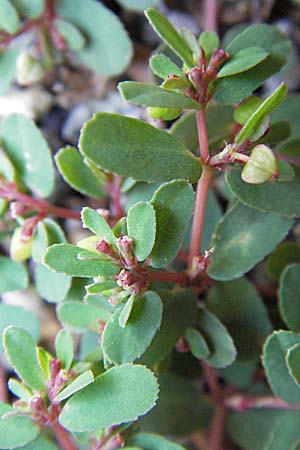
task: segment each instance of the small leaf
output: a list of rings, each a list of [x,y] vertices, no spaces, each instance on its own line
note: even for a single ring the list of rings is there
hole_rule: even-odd
[[[4,418],[2,417],[0,421],[0,446],[1,450],[18,448],[30,443],[37,437],[40,431],[39,427],[34,424],[33,420],[29,417],[23,416],[12,415]]]
[[[85,195],[95,198],[101,198],[105,195],[103,191],[103,186],[104,180],[99,180],[91,170],[84,162],[84,160],[78,151],[73,147],[68,146],[61,149],[55,156],[55,160],[59,171],[67,183],[74,189]]]
[[[107,243],[112,245],[116,245],[116,239],[110,227],[105,219],[96,211],[88,207],[84,207],[81,212],[81,216],[84,228],[88,228],[92,232],[101,239],[104,239]]]
[[[215,315],[204,309],[201,310],[197,325],[197,327],[204,337],[210,351],[208,356],[205,359],[208,365],[216,368],[220,368],[228,366],[235,360],[237,353],[235,346],[232,339],[224,325],[219,321]]]
[[[125,328],[128,321],[130,317],[131,311],[132,313],[132,309],[134,302],[135,298],[134,294],[133,296],[132,294],[126,302],[119,316],[119,325],[123,328]]]
[[[163,267],[172,261],[177,254],[182,244],[186,229],[189,223],[193,213],[195,195],[191,185],[187,181],[181,180],[176,180],[162,185],[155,192],[152,198],[151,203],[154,207],[156,215],[156,237],[154,246],[150,258],[152,266],[156,268]]]
[[[68,276],[62,273],[58,273],[41,264],[37,264],[35,270],[35,286],[38,292],[41,297],[49,302],[54,303],[58,303],[64,300],[70,288],[71,284],[71,277]]]
[[[114,114],[99,113],[87,122],[82,131],[80,139],[80,151],[95,164],[104,170],[121,175],[130,176],[138,181],[157,182],[169,181],[175,178],[188,179],[193,182],[197,181],[201,173],[201,166],[198,160],[180,143],[165,131],[157,129],[150,125],[135,119]]]
[[[134,304],[129,318],[125,328],[119,325],[119,320],[122,309],[117,310],[108,322],[102,336],[102,349],[107,359],[116,364],[121,364],[133,361],[142,355],[153,339],[160,325],[162,317],[162,304],[160,298],[156,293],[150,291],[145,293],[143,297],[137,300]]]
[[[193,67],[195,63],[189,48],[183,39],[166,17],[165,17],[158,11],[152,8],[145,10],[145,14],[152,27],[161,38],[177,55],[189,68]]]
[[[26,269],[24,265],[20,263],[12,261],[10,258],[4,256],[0,256],[0,268],[1,272],[0,283],[0,292],[6,292],[26,289],[28,285],[28,274]]]
[[[44,254],[49,246],[53,244],[66,242],[66,238],[63,231],[59,225],[54,221],[48,218],[39,222],[35,230],[34,239],[32,247],[32,257],[36,263],[41,263],[43,259]]]
[[[264,99],[260,97],[256,96],[252,96],[247,99],[240,104],[235,109],[233,113],[234,120],[238,123],[242,125],[244,125],[252,114],[257,110],[259,106],[263,103]]]
[[[287,331],[276,331],[266,340],[263,351],[263,364],[265,368],[268,381],[274,393],[285,401],[291,404],[298,404],[300,401],[300,387],[298,386],[290,375],[285,359],[288,349],[299,343],[300,345],[300,338],[299,334]]]
[[[81,374],[58,394],[58,395],[55,396],[54,401],[57,402],[61,402],[75,393],[81,390],[90,384],[94,381],[94,376],[91,370],[87,370],[87,371]]]
[[[280,278],[279,297],[279,308],[281,316],[284,321],[289,328],[294,331],[300,331],[300,322],[299,309],[300,305],[299,288],[300,264],[291,264],[286,267],[282,273]]]
[[[264,213],[254,209],[246,207],[240,203],[236,203],[233,207],[228,210],[219,223],[216,229],[212,244],[215,250],[210,259],[211,262],[208,268],[209,276],[215,279],[224,281],[237,278],[247,272],[275,248],[284,238],[293,224],[293,220],[270,213]]]
[[[290,241],[281,243],[267,259],[267,270],[269,277],[277,281],[278,281],[282,273],[286,266],[293,263],[300,263],[300,246],[293,242]]]
[[[166,55],[162,54],[157,54],[153,56],[152,56],[150,60],[150,67],[154,74],[158,76],[163,79],[167,78],[170,75],[175,75],[185,80],[185,77],[181,69],[169,58]]]
[[[77,301],[73,302],[69,301],[68,302],[64,302],[58,306],[57,313],[58,319],[64,324],[72,328],[76,332],[80,332],[85,331],[88,327],[92,328],[95,326],[96,331],[99,331],[98,320],[106,322],[110,317],[110,313],[107,309],[101,308],[88,304]]]
[[[147,113],[151,118],[155,119],[159,119],[168,121],[173,120],[180,116],[182,112],[182,108],[178,108],[160,107],[148,107],[147,109]]]
[[[204,51],[206,58],[209,59],[214,50],[218,49],[219,47],[219,39],[215,32],[208,31],[204,31],[200,34],[199,39],[199,43],[201,47]]]
[[[264,101],[249,118],[243,127],[240,131],[235,137],[235,141],[237,144],[241,144],[245,142],[249,136],[253,133],[253,131],[264,117],[269,114],[273,111],[282,103],[285,98],[287,94],[288,90],[287,86],[282,82],[279,87],[266,99]]]
[[[9,389],[14,395],[22,400],[27,401],[31,398],[33,394],[31,390],[28,389],[25,385],[21,383],[17,380],[12,378],[10,378],[8,382],[8,387]]]
[[[44,391],[45,387],[45,380],[37,361],[36,351],[36,347],[32,337],[26,330],[20,328],[9,326],[11,327],[6,328],[3,334],[3,346],[4,344],[6,354],[12,366],[21,379],[29,386],[40,391]]]
[[[110,276],[118,274],[119,268],[111,259],[95,260],[82,260],[78,259],[78,255],[82,252],[82,248],[69,244],[56,244],[50,247],[49,247],[44,257],[44,263],[51,269],[55,271],[64,273],[71,276],[82,277]]]
[[[20,23],[19,18],[17,11],[13,5],[9,0],[0,0],[0,30],[4,31],[10,34],[15,34],[19,28],[20,27]]]
[[[163,437],[156,434],[147,433],[143,433],[139,432],[129,437],[126,441],[127,445],[135,446],[144,450],[185,450],[182,446],[174,442],[168,440]]]
[[[268,57],[269,53],[262,48],[258,47],[249,47],[238,52],[231,58],[226,62],[218,73],[218,78],[228,77],[248,70],[255,66],[264,60]]]
[[[127,219],[128,236],[134,240],[134,252],[138,260],[139,261],[143,261],[148,257],[151,252],[155,242],[156,232],[156,217],[154,208],[149,202],[138,202],[128,210]]]
[[[158,391],[158,385],[155,377],[149,370],[142,366],[129,364],[125,364],[111,369],[96,378],[94,382],[73,396],[65,405],[60,415],[59,420],[62,425],[69,430],[78,432],[87,431],[92,431],[135,420],[153,407],[157,399]]]
[[[198,41],[195,36],[191,30],[185,27],[181,27],[183,28],[180,28],[180,34],[192,53],[193,57],[195,60],[199,60],[201,56],[201,50]]]
[[[83,35],[78,28],[71,23],[60,19],[56,19],[55,24],[59,33],[64,39],[67,45],[70,50],[81,50],[84,46],[86,42],[84,37]]]
[[[164,89],[160,87],[143,83],[130,81],[127,81],[119,83],[118,88],[124,100],[139,106],[150,107],[176,107],[200,110],[200,104],[191,98],[181,94]]]
[[[19,14],[29,19],[34,19],[40,15],[43,11],[45,6],[45,0],[10,0],[17,10],[18,10]]]
[[[57,359],[61,361],[62,365],[62,366],[65,370],[69,370],[72,364],[72,363],[74,356],[74,344],[73,339],[70,333],[63,329],[57,334],[55,341],[55,346]]]
[[[86,37],[87,44],[81,50],[77,50],[76,53],[81,60],[85,64],[92,70],[105,77],[107,77],[118,74],[124,71],[130,60],[132,55],[132,45],[127,33],[118,17],[109,9],[102,4],[93,0],[72,0],[71,4],[70,0],[61,0],[57,3],[56,12],[58,16],[71,23]]]
[[[191,351],[194,356],[198,359],[205,359],[209,356],[210,352],[209,348],[204,338],[200,332],[196,329],[192,327],[188,327],[185,333],[185,337],[189,345]]]
[[[300,343],[295,345],[289,349],[286,355],[286,361],[290,374],[293,378],[296,383],[300,386]]]
[[[277,162],[278,182],[288,182],[294,180],[295,176],[295,172],[292,165],[284,161],[279,160]]]
[[[45,378],[49,380],[51,375],[50,370],[50,362],[54,359],[52,355],[43,348],[41,347],[37,347],[37,357],[39,365],[42,371]]]

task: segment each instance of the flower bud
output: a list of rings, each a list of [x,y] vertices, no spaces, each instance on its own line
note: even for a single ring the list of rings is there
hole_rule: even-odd
[[[22,237],[22,229],[23,228],[19,227],[14,230],[14,231],[11,242],[10,251],[10,255],[12,259],[16,262],[22,262],[29,258],[31,255],[31,251],[33,239],[33,236],[29,239],[23,240]]]
[[[26,52],[21,52],[17,59],[16,65],[17,75],[17,82],[22,85],[29,85],[42,79],[45,73],[45,69],[43,66],[42,62],[34,58],[33,56]]]
[[[252,151],[250,157],[248,161],[245,165],[242,172],[241,176],[242,180],[248,183],[255,184],[260,184],[270,180],[277,175],[277,162],[275,157],[271,149],[265,145],[259,143]]]
[[[182,112],[182,108],[176,107],[147,107],[147,112],[151,118],[156,119],[169,120],[173,120],[177,118]]]

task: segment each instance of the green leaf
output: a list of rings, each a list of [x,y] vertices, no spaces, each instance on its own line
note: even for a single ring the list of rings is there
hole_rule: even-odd
[[[201,59],[201,50],[198,41],[192,31],[186,27],[181,27],[180,30],[180,34],[192,53],[193,57],[196,61]]]
[[[299,136],[300,132],[299,124],[300,102],[300,95],[297,93],[289,93],[283,103],[272,113],[271,118],[273,120],[288,120],[292,129],[292,137]]]
[[[300,388],[300,344],[295,345],[289,349],[286,355],[286,363],[290,374],[294,380],[299,386]]]
[[[61,330],[60,330],[56,337],[55,342],[55,346],[57,359],[61,361],[62,365],[63,368],[67,370],[71,367],[74,356],[74,344],[73,339],[70,333],[63,329]]]
[[[247,207],[237,202],[223,217],[216,229],[213,239],[213,245],[215,250],[210,259],[211,262],[208,268],[208,274],[214,279],[224,281],[237,278],[247,272],[273,250],[286,235],[293,224],[293,220],[270,213],[265,213]]]
[[[90,384],[94,381],[94,376],[91,370],[87,370],[81,374],[58,394],[58,395],[55,396],[54,401],[56,402],[60,402],[64,400],[77,392],[81,390]]]
[[[2,119],[0,130],[0,135],[4,151],[12,162],[23,182],[35,193],[42,197],[46,197],[50,195],[54,187],[55,175],[52,161],[51,152],[46,142],[41,133],[34,123],[25,117],[19,114],[14,114]]]
[[[161,0],[117,0],[121,5],[127,9],[132,10],[137,12],[141,12],[148,8],[158,5],[159,5],[160,1]]]
[[[75,395],[66,403],[60,415],[59,420],[62,425],[69,430],[78,432],[85,431],[92,431],[135,420],[140,416],[144,414],[154,406],[157,399],[158,391],[158,385],[156,379],[152,373],[143,366],[129,364],[125,364],[111,369],[96,378],[95,381]]]
[[[129,437],[126,441],[127,445],[135,446],[143,449],[144,450],[185,450],[182,446],[174,442],[168,440],[161,436],[156,434],[147,433],[143,433],[139,432]]]
[[[64,273],[71,276],[82,277],[110,276],[118,274],[119,268],[110,258],[100,260],[78,259],[78,255],[82,252],[82,248],[69,244],[56,244],[50,247],[49,247],[44,256],[44,263],[51,269],[55,271]]]
[[[208,31],[204,31],[200,34],[199,38],[199,42],[200,46],[204,51],[206,58],[209,59],[214,50],[218,49],[219,47],[219,39],[215,32]]]
[[[286,266],[293,263],[300,263],[300,246],[294,242],[288,241],[290,242],[285,242],[281,243],[267,259],[267,271],[269,276],[273,279],[277,281],[282,273]]]
[[[201,172],[201,166],[198,160],[189,152],[185,149],[183,145],[167,133],[152,126],[135,119],[114,114],[98,113],[91,120],[87,122],[82,131],[80,139],[80,149],[82,153],[99,167],[107,171],[121,175],[130,176],[136,180],[151,182],[162,182],[172,180],[176,178],[187,179],[194,182],[199,179]]]
[[[49,302],[54,303],[58,303],[64,300],[70,288],[71,284],[71,277],[68,276],[62,273],[58,273],[41,264],[37,264],[35,270],[35,286],[38,292],[41,297]]]
[[[4,256],[0,256],[0,269],[1,273],[0,282],[0,293],[4,292],[20,290],[26,289],[28,285],[28,274],[26,269],[24,265],[20,263],[15,262],[9,258]]]
[[[234,120],[238,123],[242,125],[244,125],[247,121],[263,102],[264,100],[263,98],[256,96],[252,96],[247,99],[240,104],[235,109],[233,113]]]
[[[10,391],[17,397],[24,401],[29,401],[33,394],[32,391],[28,389],[25,385],[21,383],[17,380],[12,378],[10,378],[7,384]]]
[[[20,23],[18,14],[16,9],[13,5],[9,0],[0,0],[0,30],[4,31],[10,34],[15,34],[19,28],[20,27]]]
[[[57,28],[60,35],[62,36],[70,50],[81,50],[84,46],[86,42],[85,38],[78,28],[71,23],[60,19],[56,19],[55,24]]]
[[[4,329],[10,325],[17,327],[22,328],[28,332],[36,343],[40,335],[40,325],[39,321],[35,315],[31,312],[26,310],[19,306],[9,305],[0,303],[0,336],[2,336]],[[2,343],[0,341],[0,351],[3,351]]]
[[[209,310],[217,316],[228,329],[237,347],[238,353],[238,358],[246,361],[259,359],[261,351],[261,344],[267,336],[272,330],[272,326],[268,314],[267,310],[263,302],[255,288],[246,278],[236,280],[227,282],[219,282],[210,289],[206,303]]]
[[[274,26],[263,24],[255,24],[246,28],[233,39],[230,42],[226,49],[232,57],[240,51],[247,48],[256,46],[258,45],[270,54],[266,59],[245,73],[241,73],[230,77],[219,79],[216,84],[216,94],[215,98],[219,103],[230,104],[240,101],[249,96],[267,79],[272,75],[280,70],[285,63],[288,55],[290,46],[288,40],[279,29]]]
[[[145,11],[145,14],[152,27],[161,38],[177,55],[189,68],[193,67],[195,64],[190,50],[184,40],[169,21],[158,11],[152,8],[150,8]]]
[[[206,428],[209,423],[212,409],[209,403],[190,382],[174,374],[168,373],[164,373],[159,376],[160,394],[157,406],[141,420],[142,431],[153,433],[158,433],[169,436],[185,436],[196,430]]]
[[[45,378],[49,380],[51,375],[50,370],[50,364],[53,359],[54,359],[52,355],[43,348],[38,346],[37,349],[37,358],[41,369]]]
[[[20,450],[58,450],[58,446],[54,445],[52,441],[45,437],[40,435],[33,441],[26,445],[19,448],[17,449]]]
[[[299,157],[300,153],[300,138],[298,137],[293,137],[289,139],[280,144],[274,149],[276,153],[292,157]]]
[[[109,244],[116,245],[116,239],[110,227],[105,219],[96,211],[88,207],[84,207],[81,213],[81,217],[83,224],[83,228],[87,228],[91,231],[98,237],[105,240]]]
[[[0,51],[0,71],[1,75],[0,82],[0,95],[6,92],[10,84],[14,78],[16,70],[16,62],[18,55],[19,51],[16,49],[5,49]]]
[[[258,126],[262,119],[273,111],[282,103],[285,98],[287,94],[288,90],[287,86],[282,82],[277,89],[266,99],[261,104],[253,113],[248,119],[244,126],[236,136],[234,141],[238,144],[242,144],[253,134],[253,130]]]
[[[99,331],[97,327],[99,320],[105,322],[109,319],[110,315],[109,311],[106,309],[97,307],[93,305],[88,304],[77,301],[73,302],[69,301],[68,302],[64,302],[58,306],[57,313],[58,319],[64,324],[72,328],[76,332],[81,332],[90,327],[96,329],[94,330]]]
[[[165,358],[176,344],[178,340],[185,332],[188,327],[194,325],[197,317],[197,310],[198,298],[191,289],[181,289],[172,294],[171,292],[164,293],[160,292],[160,297],[162,298],[164,306],[163,311],[163,315],[160,328],[156,334],[150,346],[140,360],[140,362],[148,366],[152,366]]]
[[[292,165],[284,161],[278,160],[280,161],[277,161],[278,181],[281,182],[287,182],[291,181],[295,179],[295,172]]]
[[[132,55],[132,46],[127,34],[122,24],[116,15],[102,4],[93,0],[86,0],[83,2],[80,0],[72,0],[72,3],[68,0],[60,0],[56,6],[57,14],[65,20],[70,22],[75,26],[83,33],[87,40],[87,45],[76,53],[81,60],[85,64],[91,69],[103,76],[108,77],[123,72],[130,60]]]
[[[209,348],[202,334],[196,329],[192,327],[188,327],[185,333],[185,337],[189,345],[191,351],[194,356],[198,359],[205,359],[209,356],[210,352]]]
[[[32,257],[36,263],[40,263],[42,262],[44,254],[49,246],[58,243],[62,243],[66,242],[66,238],[63,231],[59,225],[54,221],[50,219],[46,218],[38,223],[35,231],[34,238],[32,246]]]
[[[164,89],[160,87],[143,83],[130,81],[127,81],[119,83],[118,88],[124,100],[139,106],[150,107],[178,107],[190,109],[200,109],[200,104],[191,98],[181,94]]]
[[[218,73],[218,78],[222,78],[238,74],[246,71],[250,69],[266,59],[268,57],[269,53],[260,47],[249,47],[238,52],[231,58],[226,62]]]
[[[224,325],[219,320],[216,316],[203,308],[200,313],[197,324],[197,327],[204,337],[210,351],[208,356],[205,359],[208,365],[216,368],[220,368],[228,366],[235,360],[237,353],[235,346],[232,339]]]
[[[29,19],[34,19],[40,15],[43,11],[45,6],[45,0],[10,0],[17,10],[18,10],[19,14]]]
[[[145,293],[143,297],[135,301],[128,321],[124,329],[119,323],[119,318],[122,310],[120,309],[113,315],[106,325],[105,329],[102,336],[102,350],[108,360],[116,364],[121,364],[133,361],[141,356],[149,346],[161,323],[162,317],[162,304],[158,295],[154,292],[149,291]]]
[[[45,380],[37,360],[36,349],[35,343],[31,335],[26,330],[16,327],[11,326],[6,328],[3,334],[3,346],[4,344],[6,354],[11,364],[15,371],[24,382],[24,383],[33,388],[40,391],[45,391]]]
[[[40,431],[39,427],[33,423],[33,420],[29,417],[23,416],[9,415],[9,416],[1,418],[0,423],[0,447],[2,450],[7,449],[12,449],[23,446],[30,443],[37,437]]]
[[[134,304],[135,296],[133,295],[131,295],[126,302],[119,316],[119,325],[123,328],[125,328],[130,316]]]
[[[298,386],[290,375],[285,359],[288,349],[297,344],[300,344],[300,338],[299,334],[287,331],[276,331],[266,340],[263,351],[263,364],[265,368],[268,381],[274,393],[285,401],[291,404],[296,404],[300,402],[300,387]]]
[[[279,450],[283,449],[292,450],[297,450],[300,439],[300,431],[299,429],[300,415],[299,411],[286,411],[282,416],[276,423],[272,433],[269,441],[264,450]]]
[[[152,250],[155,242],[156,232],[156,216],[154,207],[148,202],[138,202],[128,210],[127,219],[128,236],[134,240],[134,252],[138,260],[139,261],[143,261],[148,257]]]
[[[105,195],[103,191],[103,182],[97,178],[90,168],[84,163],[84,159],[74,147],[67,146],[59,151],[55,156],[55,160],[59,171],[67,183],[74,189],[85,195],[95,198],[101,198]]]
[[[150,258],[152,266],[156,268],[163,267],[172,261],[177,254],[182,244],[186,229],[189,223],[193,213],[195,195],[191,185],[187,181],[181,180],[175,180],[171,182],[163,184],[160,188],[156,190],[152,198],[151,203],[154,207],[156,216],[156,237],[154,246]]]
[[[300,264],[291,264],[286,267],[282,273],[280,278],[279,297],[279,307],[280,313],[282,318],[286,324],[292,331],[296,331],[300,332],[300,324],[299,309],[300,305],[299,288]]]
[[[285,414],[283,410],[262,409],[254,409],[246,411],[230,413],[227,422],[227,429],[230,436],[235,443],[244,450],[265,449],[270,438],[274,428],[280,419]]]
[[[226,173],[226,182],[232,192],[233,192],[240,202],[252,208],[262,211],[271,212],[292,218],[300,217],[300,198],[299,194],[300,184],[300,170],[294,167],[295,173],[295,179],[289,182],[281,182],[265,183],[262,185],[251,185],[242,181],[241,178],[241,169],[237,168]]]
[[[170,75],[174,75],[184,79],[185,80],[186,79],[181,69],[169,58],[166,55],[162,54],[157,54],[153,56],[152,56],[149,63],[150,67],[154,74],[163,79],[167,78]]]

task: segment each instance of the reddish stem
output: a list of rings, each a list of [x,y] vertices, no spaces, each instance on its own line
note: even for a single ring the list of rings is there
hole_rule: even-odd
[[[244,395],[239,394],[235,394],[226,398],[224,402],[225,406],[232,409],[236,411],[245,411],[249,409],[256,408],[284,409],[285,410],[300,410],[300,404],[292,405],[287,403],[279,398],[270,396],[262,396],[252,397]]]
[[[213,173],[213,169],[207,165],[203,165],[203,170],[199,181],[197,187],[196,200],[193,220],[191,237],[189,253],[188,262],[190,269],[192,266],[194,257],[198,256],[200,251],[203,231],[206,205],[209,188]]]
[[[218,4],[218,0],[203,0],[205,1],[204,8],[204,19],[205,29],[208,31],[217,32],[217,22]]]
[[[198,135],[199,146],[200,150],[200,154],[203,164],[207,164],[208,161],[210,156],[209,151],[208,140],[206,122],[206,112],[205,107],[204,105],[201,109],[196,112],[197,127]]]
[[[69,433],[57,422],[55,422],[55,423],[51,425],[51,427],[56,436],[58,442],[63,450],[77,450],[77,445],[76,447]]]
[[[8,401],[8,394],[6,384],[6,373],[3,365],[1,359],[0,361],[0,401],[4,403],[7,403]]]

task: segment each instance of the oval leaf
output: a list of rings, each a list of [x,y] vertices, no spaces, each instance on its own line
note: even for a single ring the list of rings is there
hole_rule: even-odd
[[[269,53],[262,48],[258,47],[251,47],[244,49],[234,55],[221,69],[218,73],[218,78],[230,76],[243,72],[247,71],[261,62],[266,59]]]
[[[155,242],[156,230],[156,217],[154,208],[149,202],[138,202],[128,210],[127,219],[127,224],[128,236],[134,240],[134,252],[138,260],[139,261],[143,261],[148,257],[151,252]]]
[[[83,227],[88,229],[101,239],[103,239],[109,244],[116,245],[116,239],[110,227],[105,219],[96,211],[88,207],[83,207],[81,214],[81,218],[83,223]]]
[[[288,350],[286,357],[286,361],[290,374],[299,387],[300,387],[300,343],[295,345],[289,349]]]
[[[284,321],[289,328],[294,331],[300,331],[300,316],[299,312],[300,308],[299,283],[300,275],[300,264],[293,264],[286,267],[282,274],[280,279],[279,296],[279,307],[281,316]]]
[[[0,419],[0,448],[4,450],[5,449],[12,449],[23,446],[30,443],[37,437],[40,431],[39,427],[33,423],[33,421],[30,417],[20,416],[11,415]]]
[[[55,341],[55,346],[57,359],[61,360],[62,366],[66,370],[70,369],[74,356],[74,344],[73,339],[70,333],[69,333],[65,330],[62,329],[57,335]]]
[[[4,292],[20,290],[26,289],[28,285],[28,274],[26,269],[24,265],[20,263],[15,262],[9,258],[4,256],[0,256],[0,268],[1,272],[0,283],[0,292]]]
[[[91,370],[87,370],[87,371],[82,373],[56,396],[54,399],[55,402],[61,402],[75,393],[81,390],[90,384],[94,381],[94,376]]]

